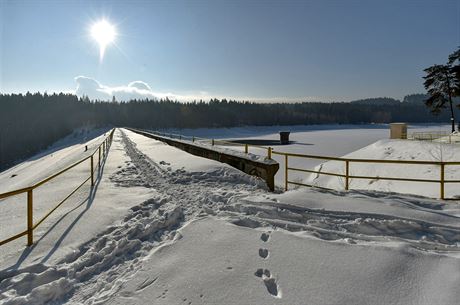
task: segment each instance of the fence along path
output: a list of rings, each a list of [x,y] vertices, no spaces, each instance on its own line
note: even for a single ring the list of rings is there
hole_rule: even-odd
[[[181,140],[188,140],[194,142],[211,145],[234,146],[244,147],[244,152],[249,154],[250,148],[261,149],[266,150],[268,160],[272,158],[272,154],[282,156],[284,160],[284,188],[286,192],[290,185],[324,188],[319,186],[298,182],[289,180],[289,172],[300,172],[305,173],[340,177],[345,179],[344,189],[349,191],[351,179],[380,180],[399,181],[429,183],[439,183],[439,198],[445,200],[458,200],[458,198],[446,198],[445,193],[445,185],[452,183],[460,183],[460,180],[448,179],[445,178],[446,167],[460,165],[460,161],[453,161],[449,162],[439,161],[396,160],[362,159],[334,157],[319,155],[312,155],[292,153],[275,150],[271,147],[261,146],[262,145],[243,144],[222,140],[208,139],[192,136],[187,136],[176,134],[160,132],[153,132],[159,135],[174,138]],[[439,170],[439,175],[437,179],[429,179],[421,177],[413,178],[354,175],[350,173],[350,166],[354,163],[382,164],[415,165],[425,166],[430,165],[438,166]],[[289,166],[291,158],[316,159],[331,161],[339,161],[344,163],[344,172],[329,172],[319,171],[302,168],[291,167]],[[450,139],[447,133],[438,133],[437,138],[445,137]],[[432,134],[429,139],[436,138]],[[455,141],[449,141],[450,145]]]
[[[108,153],[112,142],[115,129],[112,129],[109,134],[100,145],[97,146],[93,153],[70,165],[58,172],[53,174],[30,186],[0,194],[0,199],[3,199],[25,193],[27,193],[27,211],[26,220],[27,228],[26,230],[0,241],[0,246],[17,239],[23,236],[27,235],[27,245],[29,246],[33,244],[33,231],[47,218],[68,199],[87,182],[90,181],[93,188],[95,180],[95,172],[104,164],[103,162]],[[33,218],[33,209],[34,199],[33,194],[34,190],[46,183],[58,177],[62,174],[66,172],[89,159],[89,176],[82,181],[79,185],[40,219],[34,223]],[[96,154],[98,159],[96,164],[94,163]]]

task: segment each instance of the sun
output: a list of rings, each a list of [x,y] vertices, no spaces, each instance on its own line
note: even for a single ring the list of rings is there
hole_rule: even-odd
[[[107,46],[115,41],[116,35],[116,31],[115,27],[106,20],[104,19],[95,23],[91,27],[91,37],[99,44],[100,52],[100,60],[102,61]]]

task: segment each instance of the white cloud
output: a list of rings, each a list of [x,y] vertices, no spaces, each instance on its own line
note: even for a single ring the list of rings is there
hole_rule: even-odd
[[[184,102],[196,100],[208,101],[212,98],[245,101],[272,103],[285,102],[323,101],[327,101],[330,99],[318,97],[301,97],[295,98],[277,97],[259,98],[239,96],[241,97],[227,96],[220,94],[212,94],[206,91],[190,92],[183,94],[162,93],[153,91],[151,87],[146,83],[142,81],[134,81],[125,86],[121,86],[111,87],[103,85],[93,78],[83,76],[79,76],[74,79],[77,83],[77,87],[75,94],[80,97],[87,96],[92,100],[111,101],[114,96],[117,101],[127,101],[135,99],[141,100],[150,99],[154,100],[167,98],[173,100]]]
[[[169,94],[164,94],[153,92],[151,88],[147,83],[140,81],[135,81],[130,83],[126,86],[121,86],[111,87],[103,85],[96,80],[95,79],[83,76],[79,76],[74,79],[77,83],[77,87],[75,94],[80,97],[87,96],[92,100],[111,101],[114,96],[117,101],[127,101],[135,99],[158,99],[167,97],[172,100],[176,99],[176,96]]]

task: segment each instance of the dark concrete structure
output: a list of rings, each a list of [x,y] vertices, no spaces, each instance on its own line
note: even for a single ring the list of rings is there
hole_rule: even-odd
[[[167,143],[167,144],[178,148],[191,154],[225,163],[242,171],[245,173],[259,177],[266,181],[267,185],[271,191],[274,191],[274,176],[279,169],[279,165],[276,161],[272,160],[269,162],[257,161],[247,158],[222,152],[209,148],[178,140],[160,136],[153,133],[129,128],[126,128],[132,131],[150,138]]]
[[[280,144],[285,145],[289,144],[290,143],[289,138],[290,132],[288,131],[281,131],[279,132],[280,136]]]

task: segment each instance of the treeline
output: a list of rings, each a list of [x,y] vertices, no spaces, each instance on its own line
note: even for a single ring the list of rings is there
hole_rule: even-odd
[[[225,127],[256,125],[260,126],[267,125],[334,124],[352,124],[401,122],[449,122],[449,116],[447,112],[434,117],[424,103],[425,95],[407,95],[402,102],[396,99],[386,98],[365,99],[348,103],[341,102],[333,103],[255,103],[213,99],[208,102],[203,101],[183,103],[171,100],[116,102],[92,102],[86,98],[80,99],[70,94],[28,94],[0,94],[0,170],[10,166],[15,162],[30,156],[80,127],[122,126],[157,129],[173,128]]]

